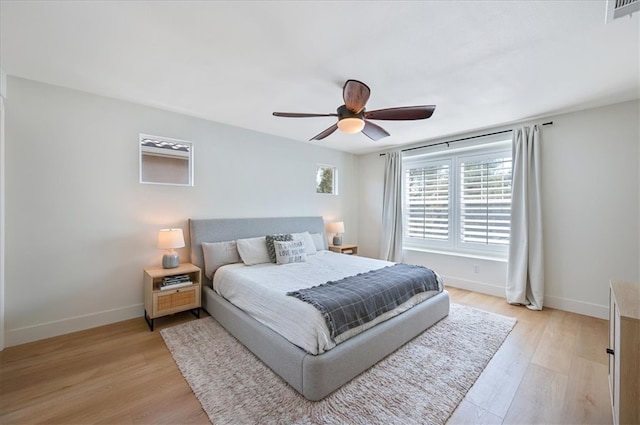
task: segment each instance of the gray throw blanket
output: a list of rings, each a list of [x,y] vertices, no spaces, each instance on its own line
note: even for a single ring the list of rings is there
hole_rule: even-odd
[[[415,295],[422,292],[438,290],[438,283],[435,273],[426,267],[402,264],[395,265],[363,273],[336,281],[331,281],[324,284],[287,293],[287,295],[295,297],[314,306],[322,313],[333,338],[350,329],[368,322],[380,315],[395,308]]]

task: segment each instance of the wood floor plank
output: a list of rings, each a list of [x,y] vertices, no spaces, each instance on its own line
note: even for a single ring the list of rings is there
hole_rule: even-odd
[[[587,359],[607,365],[609,360],[606,350],[609,344],[608,331],[609,333],[608,321],[603,320],[587,316],[579,316],[580,320],[576,336],[576,340],[575,355],[585,359]]]
[[[531,362],[502,424],[551,424],[558,423],[562,415],[565,396],[567,391],[568,381],[568,376],[532,363]]]
[[[495,415],[485,409],[481,408],[466,400],[463,400],[446,423],[450,425],[498,425],[502,424],[503,418]]]
[[[576,335],[578,327],[578,319],[577,315],[553,309],[550,319],[546,325],[544,333],[533,357],[532,362],[536,364],[558,372],[567,375],[570,369],[574,354],[574,349],[576,342]]]
[[[472,403],[485,409],[497,416],[504,418],[519,387],[522,378],[525,374],[542,335],[544,329],[529,322],[518,322],[498,351],[489,363],[465,398]]]
[[[609,386],[607,377],[608,365],[580,357],[575,357],[569,375],[568,385],[564,400],[561,423],[596,424],[611,424],[613,420],[609,397]]]

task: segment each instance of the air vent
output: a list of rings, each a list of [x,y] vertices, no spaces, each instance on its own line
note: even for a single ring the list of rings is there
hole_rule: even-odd
[[[606,19],[606,23],[611,23],[614,19],[618,19],[627,15],[630,15],[636,12],[640,11],[640,0],[607,0]]]

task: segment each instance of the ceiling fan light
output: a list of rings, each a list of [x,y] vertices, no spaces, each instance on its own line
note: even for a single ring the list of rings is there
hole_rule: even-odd
[[[354,134],[362,131],[365,125],[364,119],[356,118],[351,117],[349,118],[344,118],[340,120],[337,125],[340,130],[348,134]]]

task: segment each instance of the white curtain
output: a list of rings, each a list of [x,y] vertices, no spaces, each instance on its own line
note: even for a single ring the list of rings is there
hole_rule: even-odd
[[[532,128],[524,127],[513,131],[512,148],[512,192],[511,223],[509,253],[507,272],[506,299],[511,304],[522,304],[533,310],[542,310],[544,294],[543,235],[542,226],[540,152],[540,131],[537,125]]]
[[[402,156],[400,151],[386,153],[384,183],[381,244],[380,247],[380,258],[388,261],[403,262],[402,249],[403,225],[402,208]]]

